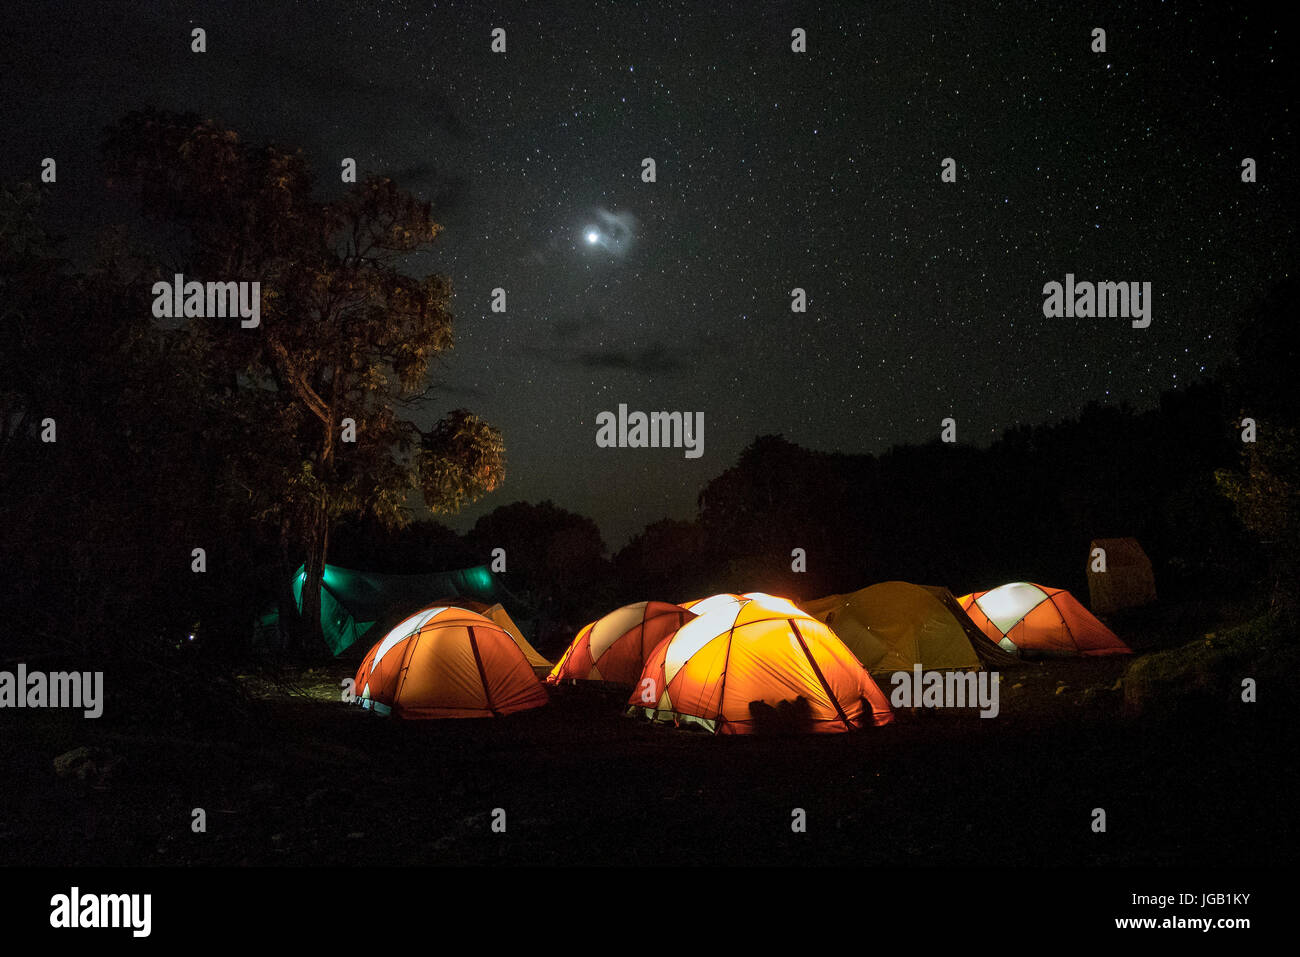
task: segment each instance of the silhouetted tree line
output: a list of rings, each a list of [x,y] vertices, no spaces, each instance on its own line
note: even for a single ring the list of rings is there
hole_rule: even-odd
[[[372,229],[387,253],[415,248],[437,233],[426,210],[381,181],[332,206],[312,205],[309,176],[295,153],[245,150],[231,133],[192,119],[148,114],[127,119],[109,137],[110,168],[142,190],[142,206],[182,233],[176,266],[259,259],[285,289],[265,351],[208,323],[161,324],[151,319],[150,282],[174,268],[137,251],[121,230],[102,237],[93,264],[74,269],[41,221],[38,190],[7,187],[0,196],[0,607],[7,659],[64,654],[182,671],[197,659],[237,659],[247,653],[253,617],[277,599],[285,609],[289,573],[304,561],[391,572],[433,571],[487,562],[492,548],[508,549],[507,585],[538,623],[540,648],[554,652],[580,625],[619,604],[649,598],[683,600],[719,591],[764,590],[802,599],[896,578],[966,591],[1024,578],[1085,592],[1084,568],[1091,539],[1134,535],[1153,559],[1162,596],[1233,594],[1265,585],[1276,600],[1294,603],[1298,533],[1295,359],[1294,280],[1279,286],[1244,319],[1236,361],[1211,380],[1165,394],[1151,411],[1091,405],[1066,422],[1012,429],[987,448],[933,443],[866,455],[809,451],[774,435],[760,436],[702,490],[695,519],[653,522],[611,557],[594,521],[548,502],[504,504],[461,536],[433,520],[412,520],[411,495],[447,512],[496,486],[503,469],[499,436],[465,412],[420,435],[403,424],[380,370],[394,367],[408,380],[450,341],[442,289],[311,238],[314,230]],[[343,456],[326,434],[317,400],[326,393],[356,397],[329,409],[356,412],[382,440]],[[1258,420],[1258,443],[1248,447],[1239,438],[1245,415]],[[397,340],[413,324],[425,337],[414,354]],[[337,311],[331,296],[354,296],[360,312]],[[200,184],[215,221],[186,189]],[[193,573],[193,548],[205,550],[206,572]],[[791,571],[796,547],[807,554],[807,572]],[[231,191],[251,182],[261,191],[250,201]],[[246,239],[273,218],[279,232]],[[329,350],[313,339],[325,322]],[[176,160],[177,141],[198,144]]]
[[[620,604],[648,598],[684,600],[720,591],[762,590],[804,599],[893,579],[948,586],[959,593],[1024,579],[1065,587],[1087,599],[1086,566],[1092,539],[1134,536],[1151,556],[1162,598],[1268,596],[1283,602],[1294,600],[1300,469],[1296,456],[1297,398],[1286,386],[1297,337],[1286,306],[1295,300],[1293,285],[1279,286],[1244,319],[1238,357],[1210,380],[1163,394],[1153,410],[1091,404],[1077,416],[1057,423],[1013,428],[987,448],[940,443],[896,447],[879,456],[814,452],[772,435],[755,438],[731,467],[705,485],[694,520],[664,519],[648,526],[609,558],[594,522],[551,504],[514,503],[487,514],[463,537],[433,523],[394,532],[407,549],[371,529],[345,533],[334,556],[340,564],[394,571],[443,568],[484,562],[495,546],[508,549],[511,587],[534,601],[554,638],[540,641],[551,652],[585,622]],[[1257,442],[1242,443],[1242,419],[1257,422]],[[807,554],[806,572],[791,570],[795,547]]]

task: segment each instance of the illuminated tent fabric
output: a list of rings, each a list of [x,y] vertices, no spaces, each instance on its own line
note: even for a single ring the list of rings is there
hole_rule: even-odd
[[[513,638],[489,619],[463,608],[434,606],[416,613],[395,627],[368,651],[356,674],[355,685],[358,703],[376,712],[409,719],[489,717],[502,715],[538,707],[547,703],[547,694]]]
[[[535,670],[549,671],[552,667],[552,663],[538,652],[526,639],[518,627],[500,603],[490,604],[465,598],[441,598],[433,604],[460,607],[484,616],[507,632],[523,652],[531,667]]]
[[[980,670],[981,661],[961,624],[937,597],[921,586],[896,581],[877,584],[852,593],[806,603],[803,607],[809,614],[828,625],[872,674],[911,671],[918,662],[926,670]]]
[[[680,603],[681,607],[691,611],[698,616],[719,608],[739,605],[748,600],[745,596],[729,593],[721,593],[702,598]]]
[[[1008,650],[1034,655],[1084,655],[1091,656],[1132,653],[1128,647],[1066,591],[1024,582],[1014,582],[988,591],[962,596],[958,601],[985,634]]]
[[[841,640],[826,626],[784,599],[752,592],[744,602],[717,609],[689,621],[653,650],[630,699],[631,712],[659,721],[702,728],[720,734],[746,734],[760,730],[768,715],[800,714],[796,727],[802,731],[827,733],[886,723],[893,719],[886,697]]]
[[[1091,610],[1096,614],[1107,614],[1127,608],[1143,606],[1153,603],[1157,600],[1152,564],[1138,542],[1134,538],[1094,539],[1089,548],[1088,579]],[[1103,549],[1105,556],[1105,571],[1099,571],[1094,556],[1097,548]]]
[[[363,572],[326,564],[321,591],[321,624],[325,639],[334,655],[338,655],[362,637],[377,623],[391,623],[444,596],[472,599],[486,603],[497,603],[503,594],[500,585],[486,565],[438,573],[401,575]],[[293,592],[297,607],[301,611],[304,570],[301,566],[293,579]]]
[[[1016,653],[1005,649],[1000,645],[989,638],[974,622],[950,590],[942,586],[918,586],[923,588],[938,600],[949,612],[962,628],[976,653],[986,667],[1012,666],[1019,660]]]
[[[657,644],[677,630],[682,624],[697,616],[678,605],[656,601],[644,601],[622,607],[585,626],[575,638],[546,680],[553,684],[566,680],[597,681],[627,685],[633,685],[641,673],[647,657]]]

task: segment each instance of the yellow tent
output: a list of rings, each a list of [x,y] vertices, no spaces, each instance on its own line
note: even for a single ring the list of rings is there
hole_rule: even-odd
[[[926,670],[979,670],[982,663],[963,625],[936,595],[924,587],[896,581],[882,583],[847,594],[830,596],[802,603],[801,608],[830,627],[871,673],[910,671],[917,662]]]

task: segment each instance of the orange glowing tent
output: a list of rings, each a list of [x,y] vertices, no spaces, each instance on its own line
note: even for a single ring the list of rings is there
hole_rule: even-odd
[[[1053,656],[1131,654],[1131,650],[1109,629],[1090,613],[1067,591],[1026,582],[1012,582],[994,589],[962,596],[958,601],[978,627],[991,639],[1007,650],[1032,656]]]
[[[869,725],[882,725],[893,719],[886,697],[851,652],[829,628],[784,599],[753,592],[742,601],[723,606],[690,620],[652,651],[630,701],[630,712],[655,720],[725,734],[750,734],[768,725],[819,733],[842,732]]]
[[[365,708],[402,718],[457,718],[498,716],[545,705],[548,698],[523,652],[508,633],[488,618],[463,608],[434,605],[404,620],[373,646],[362,661],[355,678],[356,699]]]
[[[692,611],[698,616],[721,607],[728,607],[742,604],[749,599],[744,596],[731,593],[721,593],[702,598],[679,603],[682,607]]]
[[[648,655],[656,645],[696,615],[678,605],[657,601],[644,601],[624,606],[585,626],[579,633],[546,679],[548,683],[555,684],[565,680],[598,681],[629,686],[635,683],[643,668]]]
[[[524,654],[530,665],[536,671],[548,672],[552,667],[551,662],[541,655],[525,638],[517,625],[500,603],[490,604],[467,598],[439,598],[434,604],[460,607],[484,616],[496,624],[509,634]]]

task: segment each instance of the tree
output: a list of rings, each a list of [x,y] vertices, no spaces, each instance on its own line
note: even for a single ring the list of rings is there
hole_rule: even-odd
[[[678,602],[706,595],[716,576],[715,561],[708,551],[706,538],[698,523],[666,518],[648,525],[628,542],[616,555],[613,563],[620,592],[619,601],[630,602],[643,598]]]
[[[537,504],[517,502],[497,508],[480,518],[466,537],[483,561],[496,548],[505,548],[508,574],[517,586],[525,590],[543,618],[570,626],[579,616],[587,620],[608,610],[609,592],[609,563],[605,556],[606,548],[595,522],[586,517],[558,507],[548,500]]]
[[[706,484],[699,495],[697,523],[718,570],[728,569],[716,582],[725,590],[767,587],[797,591],[801,598],[832,588],[833,577],[847,565],[849,552],[866,550],[852,478],[855,458],[805,449],[775,434],[756,437],[740,454],[736,463]],[[794,548],[802,548],[808,560],[807,572],[791,572]]]
[[[1255,421],[1256,441],[1243,443],[1239,470],[1219,470],[1215,476],[1220,491],[1231,501],[1242,523],[1261,540],[1271,566],[1273,604],[1294,615],[1300,602],[1300,460],[1300,396],[1294,386],[1294,361],[1300,346],[1300,331],[1292,316],[1300,281],[1292,277],[1278,283],[1248,310],[1238,330],[1235,361],[1227,371],[1227,379],[1239,413],[1224,431],[1229,436],[1242,429],[1246,417]]]
[[[1298,593],[1300,574],[1300,433],[1295,428],[1263,422],[1259,425],[1262,433],[1257,441],[1245,444],[1241,471],[1221,470],[1215,474],[1219,489],[1233,504],[1242,523],[1259,538],[1270,560],[1273,606],[1295,616],[1300,599]]]
[[[230,554],[255,560],[258,544],[239,500],[231,495],[223,446],[199,441],[207,422],[223,418],[223,398],[195,359],[194,340],[185,329],[162,330],[151,323],[148,292],[157,266],[131,257],[113,230],[100,238],[92,265],[80,272],[58,256],[39,223],[39,191],[22,186],[0,191],[0,336],[7,345],[0,354],[0,564],[8,573],[8,585],[0,594],[0,617],[37,651],[74,651],[119,662],[132,660],[129,682],[160,662],[164,650],[197,622],[227,624],[238,613],[246,629],[247,619],[228,598],[241,582],[244,565],[224,560]],[[191,572],[191,550],[202,546],[212,562],[210,575]]]
[[[400,526],[413,518],[415,492],[432,514],[447,513],[498,487],[505,476],[501,434],[466,410],[456,410],[427,432],[408,417],[434,398],[426,379],[433,359],[453,347],[449,280],[438,275],[412,276],[403,270],[410,255],[432,244],[441,230],[429,207],[384,177],[369,177],[333,201],[313,198],[313,177],[301,153],[272,146],[252,147],[234,131],[194,116],[147,111],[130,114],[108,131],[105,151],[112,184],[134,186],[143,212],[162,229],[178,233],[172,244],[176,270],[198,281],[260,281],[261,325],[247,330],[229,318],[189,319],[231,401],[224,428],[254,513],[279,531],[282,580],[287,584],[299,553],[305,565],[300,638],[320,636],[320,589],[332,523],[342,516],[370,514],[388,526]]]

